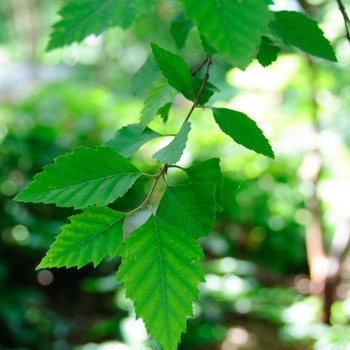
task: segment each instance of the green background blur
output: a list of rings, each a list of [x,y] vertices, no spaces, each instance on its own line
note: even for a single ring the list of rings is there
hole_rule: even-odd
[[[304,230],[316,217],[306,204],[315,192],[320,203],[319,220],[327,253],[339,224],[350,219],[350,47],[344,36],[343,22],[335,1],[312,0],[301,4],[313,18],[317,19],[336,50],[339,63],[333,64],[290,51],[283,51],[278,61],[265,70],[254,61],[244,73],[234,69],[220,57],[214,57],[210,80],[222,90],[209,101],[214,105],[240,110],[256,120],[273,146],[277,159],[271,160],[244,149],[222,134],[207,111],[195,111],[192,121],[193,126],[181,164],[185,166],[212,157],[220,157],[224,176],[224,212],[218,214],[216,226],[208,238],[200,240],[206,255],[204,266],[207,284],[200,284],[201,298],[193,304],[195,317],[188,320],[188,329],[178,349],[312,349],[321,350],[350,349],[350,259],[346,251],[339,259],[340,269],[332,296],[330,325],[321,322],[322,300],[311,291]],[[131,77],[147,59],[152,41],[175,52],[169,33],[169,21],[174,14],[175,0],[161,0],[153,17],[141,16],[127,33],[115,27],[100,37],[90,37],[80,44],[45,53],[51,25],[60,18],[55,14],[64,1],[54,0],[0,0],[0,345],[0,349],[37,350],[99,350],[158,349],[153,340],[147,337],[141,320],[136,321],[131,302],[125,299],[123,284],[115,283],[119,258],[105,259],[97,268],[34,270],[74,210],[69,208],[57,208],[53,205],[16,203],[11,199],[39,172],[56,157],[79,145],[92,147],[112,137],[115,131],[124,125],[137,122],[147,90],[134,97],[129,92]],[[169,133],[177,131],[191,104],[178,96],[166,125],[156,118],[150,127]],[[125,197],[112,204],[118,210],[131,210],[143,201],[150,186],[149,182],[140,179]],[[165,142],[153,141],[142,148],[132,160],[142,171],[155,173],[159,167],[150,156]],[[191,30],[186,49],[180,52],[193,69],[204,59],[196,30]],[[125,231],[130,232],[144,222],[148,215],[146,211],[128,218]],[[280,9],[301,10],[300,3],[291,0],[276,2]],[[304,156],[317,147],[321,164],[306,162]],[[174,184],[184,181],[180,171],[169,170],[169,183]],[[319,165],[321,170],[315,182],[307,176]],[[159,198],[163,186],[159,186],[154,197]],[[318,142],[313,142],[316,124]]]

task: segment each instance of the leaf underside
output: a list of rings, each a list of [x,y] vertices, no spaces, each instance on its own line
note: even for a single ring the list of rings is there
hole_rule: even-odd
[[[151,11],[157,0],[136,0],[132,1],[128,0],[73,0],[59,10],[59,14],[62,18],[52,26],[53,30],[50,36],[50,40],[47,49],[47,51],[77,42],[79,43],[91,34],[99,35],[107,29],[118,25],[124,29],[128,28],[139,14]]]
[[[198,283],[205,280],[200,260],[203,256],[201,248],[195,240],[176,227],[169,224],[156,216],[152,216],[145,224],[131,234],[122,244],[119,253],[122,257],[122,262],[117,275],[119,281],[124,280],[126,284],[126,296],[133,301],[137,317],[142,317],[148,332],[153,334],[157,342],[166,350],[175,350],[181,334],[186,328],[186,318],[192,315],[192,299],[197,299],[199,294],[197,287]]]
[[[274,159],[274,153],[268,141],[261,130],[257,125],[256,122],[249,118],[248,116],[241,112],[223,108],[212,108],[213,114],[216,122],[222,131],[231,137],[234,141],[251,150]]]
[[[305,52],[318,57],[335,62],[337,61],[334,51],[329,41],[324,36],[323,31],[319,28],[317,23],[300,12],[290,11],[282,11],[278,12],[274,12],[275,19],[269,23],[272,34],[281,39],[287,45],[296,47]]]
[[[215,220],[215,184],[208,182],[201,182],[187,185],[175,186],[168,186],[164,194],[157,210],[157,216],[163,219],[167,222],[179,228],[195,239],[206,236],[209,234],[213,227]]]
[[[125,217],[124,213],[117,212],[107,207],[92,207],[84,209],[83,214],[75,215],[69,218],[71,223],[63,226],[62,230],[37,268],[38,269],[54,267],[71,267],[76,266],[79,268],[91,262],[96,267],[107,254],[112,258],[116,255],[121,243],[123,239],[123,226]]]
[[[189,178],[192,183],[199,183],[208,181],[214,183],[216,191],[215,190],[216,211],[223,211],[223,201],[222,197],[223,191],[222,187],[223,181],[223,175],[222,175],[219,163],[220,163],[220,158],[214,158],[192,165],[190,168],[184,169],[186,172]]]
[[[155,153],[152,157],[153,158],[166,164],[174,164],[179,161],[181,157],[186,146],[188,135],[191,129],[191,122],[186,122],[182,127],[179,132],[169,144],[165,147]]]
[[[140,147],[149,141],[160,136],[160,134],[156,132],[149,128],[146,128],[143,132],[140,125],[141,124],[130,124],[117,131],[113,138],[110,139],[103,143],[103,146],[109,147],[117,152],[121,155],[126,158],[130,157],[135,154]]]
[[[140,124],[142,130],[146,128],[148,124],[152,121],[162,108],[166,105],[173,102],[174,99],[178,92],[173,88],[167,84],[155,87],[149,91],[148,96],[144,102],[144,106],[141,112],[141,117]]]
[[[77,210],[91,205],[104,206],[112,202],[119,197],[123,196],[134,183],[141,175],[140,171],[133,165],[123,157],[113,150],[108,147],[97,147],[96,149],[81,147],[73,148],[73,153],[61,156],[56,159],[56,163],[45,167],[43,172],[37,174],[29,185],[16,196],[15,201],[32,202],[54,203],[58,206],[63,207],[67,207],[74,206]]]
[[[267,6],[271,4],[271,0],[246,0],[242,1],[222,0],[203,0],[200,4],[195,0],[182,0],[183,5],[187,18],[192,19],[196,22],[200,33],[206,40],[204,47],[210,45],[237,67],[244,70],[256,55],[258,50],[258,44],[261,36],[268,34],[268,23],[271,18],[271,13]]]

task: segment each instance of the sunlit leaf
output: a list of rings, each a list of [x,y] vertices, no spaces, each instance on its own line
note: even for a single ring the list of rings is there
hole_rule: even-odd
[[[98,147],[94,149],[82,147],[73,148],[73,153],[61,156],[56,159],[56,163],[45,167],[43,172],[35,175],[34,180],[23,190],[18,194],[15,200],[26,202],[33,202],[54,203],[58,206],[65,207],[73,206],[77,209],[86,207],[92,205],[104,206],[112,202],[117,198],[123,196],[134,183],[141,175],[140,171],[128,161],[116,152],[108,147]]]
[[[116,254],[123,239],[123,226],[125,217],[124,213],[117,212],[107,207],[92,207],[84,209],[83,214],[75,215],[69,218],[71,223],[63,226],[62,230],[37,268],[38,269],[54,267],[71,267],[76,266],[79,268],[91,262],[96,266],[108,255],[113,258]]]
[[[193,0],[182,0],[182,2],[187,18],[192,19],[196,22],[200,33],[206,40],[204,45],[205,50],[210,45],[237,67],[241,69],[245,69],[252,59],[256,56],[261,36],[268,34],[268,23],[271,18],[271,14],[267,6],[271,4],[271,0],[245,0],[241,1],[223,0],[204,0],[200,2]]]
[[[186,146],[188,135],[191,129],[191,122],[186,122],[182,127],[179,132],[174,138],[167,146],[160,150],[155,153],[152,157],[166,164],[173,164],[179,161],[181,157]]]
[[[114,137],[103,143],[104,146],[107,146],[114,150],[124,157],[126,158],[130,157],[143,145],[149,141],[162,135],[156,132],[149,128],[146,128],[143,132],[140,125],[141,124],[130,124],[117,131]]]
[[[222,131],[228,135],[236,142],[251,150],[269,157],[274,158],[274,154],[269,142],[266,138],[261,130],[257,125],[256,122],[249,118],[248,116],[241,112],[223,108],[212,108],[213,114],[216,122]]]
[[[178,92],[173,88],[167,84],[159,86],[155,87],[149,91],[148,96],[144,102],[144,106],[141,112],[141,117],[140,124],[142,130],[146,128],[149,123],[154,119],[157,114],[164,112],[160,109],[169,103],[172,103],[174,99]]]
[[[212,229],[215,221],[215,184],[208,182],[201,182],[187,185],[175,186],[168,186],[164,194],[157,210],[157,215],[169,223],[180,228],[195,239],[208,235]]]
[[[186,328],[186,318],[192,315],[192,299],[197,299],[199,293],[197,287],[198,283],[204,280],[204,275],[201,267],[200,260],[203,256],[201,248],[193,238],[174,226],[155,216],[151,216],[145,224],[131,234],[122,244],[119,253],[122,257],[122,262],[117,275],[119,281],[124,280],[126,284],[126,296],[133,301],[137,317],[142,317],[148,333],[153,334],[156,340],[164,350],[175,350],[181,334]]]
[[[223,181],[223,175],[222,175],[219,163],[220,163],[220,158],[213,158],[208,160],[195,164],[185,170],[189,178],[192,183],[198,183],[208,181],[214,183],[216,190],[215,194],[216,208],[214,208],[218,211],[223,211],[223,202],[222,195],[223,191],[222,187]]]
[[[164,49],[153,43],[151,43],[152,51],[155,59],[164,76],[167,80],[170,86],[171,86],[178,91],[184,94],[185,97],[190,96],[194,97],[191,80],[190,70],[188,65],[181,57],[170,52]]]
[[[291,46],[294,46],[307,53],[324,59],[336,62],[337,60],[330,42],[324,36],[323,31],[319,28],[317,23],[300,12],[290,11],[281,11],[279,12],[274,12],[274,20],[270,22],[270,28],[273,35],[283,40],[284,44]]]
[[[281,51],[277,44],[272,41],[268,38],[263,36],[261,42],[258,54],[257,55],[257,59],[260,64],[264,67],[268,66],[272,63],[277,60],[278,54]]]

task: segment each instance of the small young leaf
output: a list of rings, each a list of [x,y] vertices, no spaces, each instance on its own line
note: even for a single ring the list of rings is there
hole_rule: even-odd
[[[148,96],[144,102],[144,106],[141,112],[141,122],[140,120],[141,129],[144,130],[147,126],[154,118],[158,114],[160,114],[159,110],[163,107],[169,103],[172,103],[174,99],[178,92],[167,84],[159,86],[155,87],[149,91]]]
[[[83,214],[71,216],[70,219],[71,223],[63,226],[62,231],[56,238],[56,240],[52,245],[46,255],[36,269],[55,267],[71,267],[76,266],[79,268],[91,262],[96,267],[107,254],[112,258],[116,255],[120,245],[123,240],[123,226],[125,217],[124,213],[117,212],[107,207],[91,207],[84,209]]]
[[[181,334],[186,328],[186,318],[193,315],[192,306],[192,299],[198,299],[199,293],[197,287],[198,283],[205,280],[200,260],[203,256],[201,248],[195,240],[176,227],[169,224],[156,216],[152,216],[145,224],[131,234],[121,245],[119,253],[122,257],[122,262],[117,275],[118,281],[124,280],[126,284],[126,296],[133,301],[137,318],[142,317],[148,333],[152,333],[156,341],[161,345],[164,350],[175,350]]]
[[[198,105],[203,105],[207,103],[213,94],[220,91],[216,86],[207,81],[206,83],[203,91],[198,102],[200,104]],[[203,79],[193,77],[192,80],[193,92],[196,97],[201,87],[203,80]]]
[[[194,25],[193,21],[187,19],[184,14],[182,10],[179,10],[174,17],[171,22],[170,31],[170,33],[176,45],[177,49],[182,49],[185,45],[186,40],[188,36],[189,32],[194,26]]]
[[[190,70],[188,65],[181,57],[170,52],[164,49],[153,43],[151,43],[152,50],[156,61],[164,76],[167,80],[170,86],[171,86],[181,93],[187,98],[187,96],[192,96],[190,97],[195,98],[193,91],[191,80]]]
[[[46,204],[53,203],[61,207],[67,207],[74,206],[77,210],[91,205],[104,206],[112,202],[119,197],[123,196],[134,183],[141,175],[141,172],[133,165],[119,154],[108,147],[98,147],[94,149],[82,147],[73,148],[73,153],[61,156],[56,159],[56,163],[45,167],[43,172],[35,175],[34,180],[23,190],[16,196],[15,200],[19,201],[36,203],[41,202]]]
[[[274,12],[275,19],[269,23],[271,32],[273,35],[281,39],[287,46],[294,46],[305,52],[318,57],[335,62],[338,62],[330,42],[324,36],[323,31],[319,28],[317,23],[300,12],[290,11],[281,11],[279,12]]]
[[[179,228],[195,239],[206,236],[209,234],[213,227],[215,220],[215,185],[210,182],[201,182],[187,185],[175,186],[168,186],[164,194],[157,210],[157,216],[169,223]]]
[[[148,0],[136,0],[132,1],[128,0],[71,0],[69,3],[60,9],[59,14],[62,18],[53,27],[53,31],[50,36],[50,40],[47,49],[47,51],[67,45],[76,42],[80,42],[88,36],[92,34],[99,35],[109,28],[116,26],[120,26],[125,29],[130,26],[135,18],[147,9],[147,13],[154,6],[155,0],[150,4]],[[145,6],[140,6],[142,2]]]
[[[271,14],[268,7],[272,2],[271,0],[251,0],[247,1],[217,0],[204,0],[199,3],[197,0],[182,0],[183,7],[187,18],[192,19],[196,22],[200,33],[205,39],[204,49],[207,51],[209,45],[210,45],[237,67],[244,70],[251,61],[256,55],[261,36],[268,34],[268,23],[271,18]]]
[[[187,171],[186,172],[189,178],[192,183],[199,183],[207,181],[211,182],[215,184],[216,191],[215,195],[216,207],[215,209],[218,211],[223,211],[223,202],[222,195],[223,191],[222,187],[223,181],[223,176],[221,172],[220,165],[219,166],[220,159],[214,158],[208,160],[195,164],[189,168],[183,170]]]
[[[162,73],[154,59],[153,55],[149,55],[148,59],[146,61],[136,74],[132,77],[130,90],[129,90],[131,94],[136,95],[144,90],[151,84],[158,79],[162,77]]]
[[[251,150],[269,157],[274,158],[274,153],[268,141],[261,130],[257,125],[256,122],[249,118],[248,116],[241,112],[223,108],[212,108],[213,114],[216,122],[222,131],[228,135],[236,142]]]
[[[257,55],[257,59],[260,64],[264,67],[268,66],[273,62],[277,60],[278,53],[281,51],[277,44],[272,41],[268,38],[264,36],[263,35],[261,42],[258,54]]]
[[[158,114],[159,114],[164,123],[166,123],[168,119],[170,109],[172,105],[172,103],[168,103],[166,104],[158,110]]]
[[[156,159],[166,164],[173,164],[179,161],[181,157],[186,146],[188,135],[191,129],[191,122],[186,122],[182,127],[179,132],[171,142],[167,146],[160,150],[155,153],[152,158]]]
[[[103,146],[109,147],[117,152],[121,155],[126,158],[130,157],[137,152],[140,147],[149,141],[162,135],[158,133],[147,127],[143,132],[140,125],[141,124],[130,124],[117,131],[113,138],[110,139],[103,143]]]

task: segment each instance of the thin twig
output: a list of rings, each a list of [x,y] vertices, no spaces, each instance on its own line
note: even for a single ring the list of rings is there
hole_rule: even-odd
[[[205,61],[207,65],[206,67],[206,71],[204,75],[202,83],[200,88],[195,99],[194,103],[191,108],[188,114],[183,123],[184,124],[188,121],[191,115],[194,110],[198,105],[199,100],[203,92],[207,81],[208,81],[209,77],[209,69],[212,62],[212,58],[211,55],[208,55]]]
[[[349,42],[350,40],[350,29],[349,31],[350,20],[345,8],[341,0],[336,0],[340,11],[343,17],[344,21],[344,23],[346,31],[346,37]]]
[[[197,75],[196,74],[206,63],[208,58],[206,57],[204,61],[193,71],[191,72],[191,76]]]

